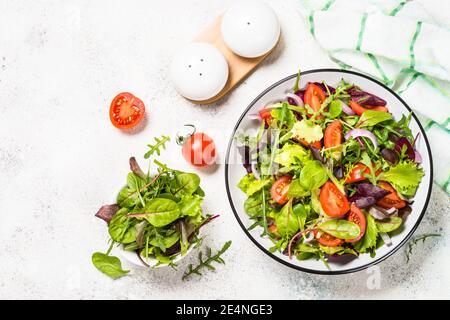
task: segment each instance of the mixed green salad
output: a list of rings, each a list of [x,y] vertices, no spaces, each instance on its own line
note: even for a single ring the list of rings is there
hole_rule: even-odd
[[[201,207],[204,195],[204,191],[200,188],[200,179],[197,174],[184,172],[170,168],[155,159],[153,163],[157,166],[157,174],[150,175],[150,166],[145,174],[133,156],[130,160],[130,171],[126,180],[127,184],[119,192],[115,204],[102,206],[96,215],[108,223],[108,230],[111,241],[109,249],[106,253],[95,252],[92,257],[93,264],[102,272],[113,278],[118,278],[124,275],[129,271],[122,269],[120,260],[116,257],[109,255],[114,245],[121,245],[123,250],[135,252],[144,265],[148,265],[148,259],[152,258],[157,260],[156,266],[161,264],[175,266],[174,259],[180,255],[184,256],[192,245],[199,243],[201,239],[198,234],[199,229],[217,216],[204,215]],[[155,138],[156,143],[149,146],[149,151],[145,154],[145,158],[149,158],[156,153],[160,155],[160,149],[164,147],[169,137]]]
[[[305,88],[299,89],[299,74],[293,92],[287,94],[287,100],[269,105],[251,117],[260,122],[259,130],[255,135],[237,134],[238,147],[247,173],[237,185],[248,197],[244,204],[245,211],[255,222],[248,228],[263,227],[262,236],[268,236],[273,242],[272,252],[278,251],[301,260],[313,258],[321,259],[328,266],[327,261],[345,255],[359,255],[367,252],[374,258],[377,247],[392,245],[390,234],[400,228],[411,211],[410,205],[424,173],[420,165],[422,159],[415,147],[418,137],[414,137],[409,127],[411,113],[396,120],[389,111],[385,100],[343,80],[335,88],[323,82],[308,83]]]

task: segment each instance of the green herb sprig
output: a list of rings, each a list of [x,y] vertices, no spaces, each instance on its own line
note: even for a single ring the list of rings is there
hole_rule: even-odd
[[[203,253],[201,250],[198,255],[199,264],[195,268],[191,263],[185,272],[182,277],[182,281],[194,274],[202,276],[200,270],[205,268],[212,271],[217,270],[211,263],[214,262],[221,264],[225,264],[225,261],[221,257],[228,249],[231,245],[233,241],[227,241],[219,251],[212,256],[212,251],[210,247],[207,247],[206,252],[207,259],[203,259]]]
[[[406,250],[406,262],[408,263],[410,259],[413,252],[413,248],[421,241],[423,242],[421,243],[425,243],[426,239],[434,237],[440,237],[441,235],[442,234],[434,233],[427,233],[429,234],[424,234],[416,237],[408,242],[408,244]]]

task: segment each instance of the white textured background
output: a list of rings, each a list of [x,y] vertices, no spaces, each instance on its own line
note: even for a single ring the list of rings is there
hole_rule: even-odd
[[[160,299],[181,298],[265,298],[288,299],[333,298],[450,298],[449,248],[450,214],[448,197],[435,186],[427,214],[416,233],[441,232],[443,236],[418,245],[410,263],[406,264],[403,249],[371,271],[341,276],[319,276],[303,273],[278,264],[256,248],[240,229],[228,205],[224,186],[223,167],[200,173],[206,194],[205,208],[208,212],[221,213],[221,218],[208,226],[206,244],[219,248],[228,238],[233,240],[233,247],[225,256],[227,266],[220,266],[218,272],[182,282],[180,278],[188,262],[195,259],[194,254],[182,262],[178,271],[167,269],[148,271],[124,264],[132,270],[130,276],[114,281],[99,273],[91,264],[91,252],[107,250],[107,231],[103,222],[93,217],[99,206],[110,201],[124,181],[128,168],[127,160],[130,155],[141,156],[153,135],[172,134],[185,123],[193,123],[210,134],[216,141],[223,157],[226,141],[240,113],[258,93],[274,82],[301,69],[335,67],[315,44],[295,9],[298,4],[295,0],[268,0],[281,19],[283,38],[278,48],[258,70],[220,103],[209,107],[192,105],[176,94],[166,72],[170,58],[180,45],[188,42],[233,1],[207,0],[135,1],[99,0],[32,0],[0,0],[0,185],[0,298],[63,298],[67,299],[114,298]],[[132,91],[146,103],[148,120],[144,129],[133,134],[125,134],[113,128],[109,121],[108,108],[111,99],[120,91]],[[174,146],[162,160],[178,168],[189,169]],[[370,283],[379,271],[380,287],[375,289]]]

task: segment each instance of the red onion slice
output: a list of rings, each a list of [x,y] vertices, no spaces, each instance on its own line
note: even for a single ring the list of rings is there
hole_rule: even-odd
[[[380,235],[384,242],[388,247],[392,245],[392,241],[390,237],[387,233],[380,233]]]
[[[311,230],[311,232],[307,233],[304,240],[304,243],[309,243],[314,240],[314,234]]]
[[[345,114],[350,115],[354,115],[356,114],[346,103],[341,100],[339,100],[341,103],[342,110]]]
[[[389,217],[387,216],[389,215],[383,214],[385,213],[381,211],[374,207],[371,207],[369,210],[369,214],[373,216],[376,220],[381,220]]]
[[[248,118],[252,120],[260,120],[261,118],[259,114],[257,113],[251,113],[247,115]]]
[[[415,162],[419,164],[422,163],[423,160],[421,155],[418,150],[416,150],[414,151],[415,157]]]
[[[347,140],[351,137],[354,138],[361,137],[365,137],[371,140],[371,141],[375,148],[379,147],[378,146],[377,138],[376,138],[374,134],[369,131],[365,129],[352,129],[354,130],[350,130],[345,136],[346,141]]]
[[[304,106],[304,102],[303,101],[300,97],[295,94],[291,93],[287,93],[286,96],[291,99],[294,100],[297,106],[302,107]]]

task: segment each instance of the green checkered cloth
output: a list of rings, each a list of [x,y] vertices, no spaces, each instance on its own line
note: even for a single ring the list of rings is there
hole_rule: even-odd
[[[435,171],[434,180],[450,195],[450,27],[445,25],[448,21],[439,22],[436,16],[431,16],[425,2],[389,0],[315,0],[305,1],[300,0],[300,12],[309,24],[310,31],[321,47],[327,51],[331,60],[344,69],[355,69],[378,79],[394,90],[412,107],[419,118],[429,138],[433,155]],[[439,1],[440,11],[450,13],[450,1]]]

